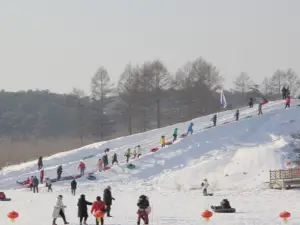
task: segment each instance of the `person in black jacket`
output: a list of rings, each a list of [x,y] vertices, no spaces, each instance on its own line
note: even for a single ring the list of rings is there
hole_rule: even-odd
[[[148,197],[144,195],[141,195],[139,198],[137,205],[139,207],[138,212],[138,219],[137,224],[140,225],[141,218],[143,220],[145,225],[148,225],[149,223],[149,219],[147,210],[149,207],[150,206]]]
[[[213,121],[213,126],[216,126],[217,120],[217,115],[214,115],[212,119],[210,120]]]
[[[83,224],[87,224],[86,223],[88,216],[87,205],[92,205],[92,203],[87,201],[85,198],[85,195],[82,194],[80,197],[79,201],[78,199],[78,205],[77,203],[78,209],[78,216],[80,219],[80,225],[82,225],[82,221],[84,221]]]
[[[71,191],[72,195],[74,195],[75,197],[77,187],[77,183],[75,179],[73,179],[73,181],[71,183]]]
[[[112,200],[116,200],[112,197],[111,191],[111,187],[110,186],[106,186],[108,187],[104,190],[104,193],[103,200],[106,206],[107,213],[107,217],[113,217],[110,214],[112,202]]]
[[[62,165],[60,165],[57,169],[57,180],[60,180],[61,179],[62,171],[63,173]]]
[[[43,160],[42,162],[43,157],[41,155],[38,159],[38,169],[40,170],[43,166]]]
[[[119,164],[118,163],[117,155],[115,152],[112,157],[112,165],[115,163]]]
[[[240,120],[239,119],[239,110],[237,110],[235,114],[236,121]]]
[[[108,166],[109,162],[108,161],[108,155],[106,154],[104,154],[102,158],[103,163],[104,167],[104,168]]]

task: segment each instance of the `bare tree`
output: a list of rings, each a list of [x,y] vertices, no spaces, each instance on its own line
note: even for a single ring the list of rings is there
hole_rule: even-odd
[[[91,86],[92,98],[94,102],[97,102],[97,106],[96,109],[100,114],[100,118],[97,120],[100,122],[100,126],[101,140],[103,140],[104,133],[104,128],[105,122],[104,120],[105,108],[112,98],[113,93],[114,89],[113,90],[113,85],[110,81],[110,79],[109,75],[107,71],[104,67],[100,67],[92,78],[91,82]]]
[[[132,134],[132,119],[134,108],[136,104],[136,101],[139,95],[138,92],[139,69],[135,68],[133,68],[131,64],[128,64],[125,68],[123,73],[121,75],[118,83],[118,87],[117,88],[120,99],[125,103],[126,113],[126,114],[128,118],[128,130],[129,134]]]
[[[84,144],[84,107],[83,98],[86,97],[86,96],[83,90],[77,88],[73,88],[71,95],[73,97],[70,103],[70,106],[72,106],[76,108],[77,114],[77,122],[78,120],[77,127],[78,133],[80,140],[81,146],[85,145]]]
[[[279,69],[273,74],[273,76],[271,78],[271,88],[274,94],[275,93],[280,95],[281,93],[281,89],[283,86],[285,82],[286,75],[284,71]]]
[[[253,83],[249,76],[246,73],[242,72],[236,79],[234,82],[235,86],[235,90],[241,92],[244,96],[245,94],[245,93],[249,91],[253,85]]]
[[[151,64],[153,76],[153,87],[154,91],[156,108],[156,112],[157,128],[161,128],[161,101],[163,93],[163,91],[169,88],[170,86],[171,78],[167,69],[160,60],[156,60]]]
[[[265,77],[261,85],[260,84],[260,89],[264,95],[270,95],[272,91],[271,86],[271,82],[270,78],[266,77]]]
[[[299,77],[292,69],[288,69],[285,75],[287,86],[288,86],[292,94],[294,94],[299,90],[300,86],[300,81]]]

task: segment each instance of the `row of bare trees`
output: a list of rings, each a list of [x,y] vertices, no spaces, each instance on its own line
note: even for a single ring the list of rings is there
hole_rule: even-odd
[[[219,71],[215,66],[201,58],[185,63],[183,67],[179,68],[175,74],[171,74],[161,60],[147,61],[140,65],[127,64],[117,84],[112,84],[110,77],[107,71],[104,67],[100,67],[91,80],[91,96],[85,96],[82,91],[75,89],[72,93],[76,100],[74,105],[78,108],[78,120],[79,133],[82,139],[86,129],[88,133],[92,130],[93,135],[97,135],[103,139],[112,128],[116,132],[125,130],[128,134],[144,131],[178,122],[186,121],[198,116],[205,115],[220,110],[219,96],[218,91],[222,89],[224,79],[220,75]],[[300,85],[300,79],[292,69],[288,69],[287,71],[277,70],[272,77],[264,79],[262,85],[256,85],[246,73],[241,73],[234,82],[235,88],[231,92],[228,98],[239,96],[240,104],[244,104],[246,99],[249,95],[254,97],[261,96],[278,96],[281,92],[283,86],[289,87],[292,93],[299,89]],[[92,128],[84,129],[85,125],[83,121],[85,116],[93,117]],[[88,103],[89,107],[93,108],[92,115],[84,115],[84,102]],[[232,98],[233,103],[234,102],[236,98]]]

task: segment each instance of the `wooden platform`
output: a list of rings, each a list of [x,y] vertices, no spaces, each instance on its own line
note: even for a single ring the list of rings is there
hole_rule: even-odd
[[[269,187],[272,188],[288,189],[293,188],[300,187],[300,168],[290,168],[292,169],[273,170],[270,171],[270,178]]]

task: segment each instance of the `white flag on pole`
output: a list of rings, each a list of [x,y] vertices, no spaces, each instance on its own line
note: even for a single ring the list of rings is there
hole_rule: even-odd
[[[221,92],[220,100],[221,104],[223,107],[224,108],[228,107],[227,106],[226,100],[223,90]]]

